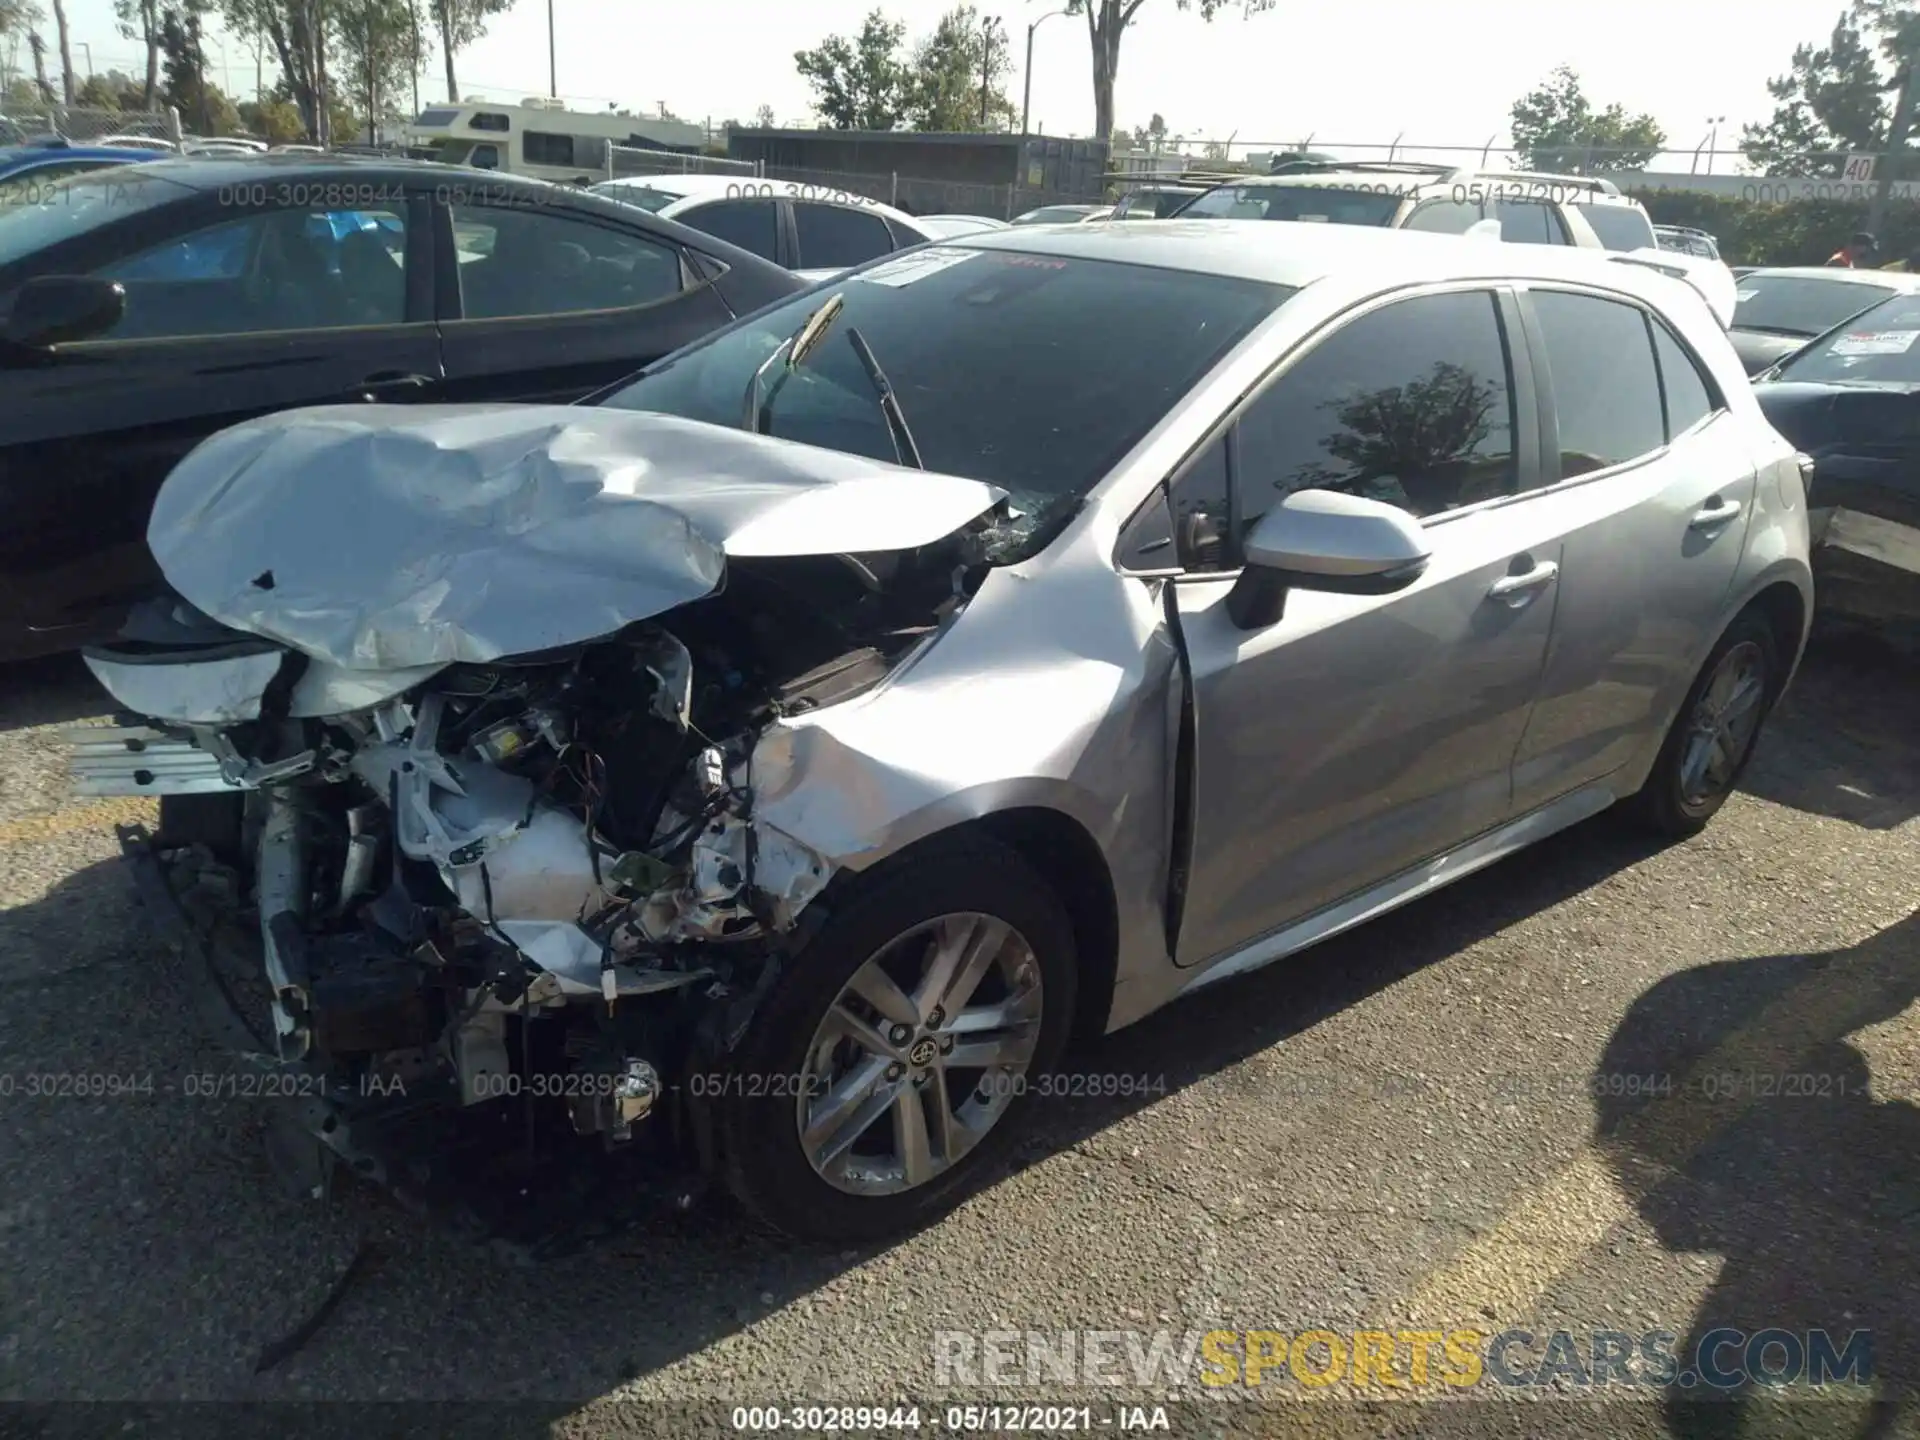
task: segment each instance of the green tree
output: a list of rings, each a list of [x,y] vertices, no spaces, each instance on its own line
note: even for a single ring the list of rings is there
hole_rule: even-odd
[[[161,0],[116,0],[113,7],[117,31],[123,38],[140,41],[146,53],[146,76],[139,109],[154,109],[159,75]]]
[[[444,60],[448,102],[458,104],[460,97],[456,74],[456,57],[459,52],[469,48],[483,36],[489,22],[510,7],[511,0],[434,0],[434,17]]]
[[[771,105],[762,104],[755,110],[754,126],[763,129],[771,129],[778,128],[776,113]]]
[[[909,70],[907,116],[913,129],[924,131],[969,131],[1009,127],[1018,113],[997,79],[1011,72],[1005,27],[989,29],[973,5],[967,3],[945,13],[932,35],[916,46]],[[981,97],[983,80],[988,83],[987,116],[982,124]]]
[[[1114,93],[1122,36],[1146,0],[1068,0],[1067,12],[1085,15],[1092,56],[1092,72],[1095,107],[1095,139],[1111,143],[1114,125]],[[1197,9],[1206,21],[1231,7],[1233,0],[1174,0],[1180,10]],[[1272,8],[1276,0],[1238,0],[1243,18]]]
[[[1156,154],[1165,148],[1168,135],[1168,126],[1162,115],[1155,111],[1146,127],[1134,127],[1131,136],[1134,149]]]
[[[1877,152],[1885,143],[1890,108],[1884,80],[1868,37],[1852,16],[1842,15],[1824,46],[1800,45],[1794,51],[1788,73],[1766,82],[1776,108],[1767,123],[1743,127],[1741,148],[1747,159],[1770,173],[1801,173],[1813,176],[1838,176],[1844,164],[1846,152]]]
[[[223,18],[230,33],[264,36],[278,63],[285,95],[300,111],[304,131],[314,144],[331,144],[336,107],[329,71],[329,43],[333,27],[332,13],[343,0],[220,0]]]
[[[899,55],[905,36],[905,25],[889,21],[878,8],[868,14],[857,37],[830,36],[813,49],[795,53],[796,68],[815,90],[814,109],[827,128],[891,131],[907,117],[911,99],[911,73]]]
[[[286,98],[241,102],[237,107],[241,122],[248,132],[276,145],[300,142],[306,132],[298,109]]]
[[[1555,69],[1539,87],[1512,104],[1509,133],[1524,169],[1565,174],[1587,174],[1600,170],[1642,170],[1665,147],[1666,134],[1650,114],[1630,115],[1617,103],[1597,112],[1591,106],[1573,69],[1564,65]]]
[[[332,12],[333,32],[331,36],[338,97],[352,107],[357,119],[356,131],[402,118],[403,103],[409,95],[414,61],[420,41],[407,0],[340,0]]]

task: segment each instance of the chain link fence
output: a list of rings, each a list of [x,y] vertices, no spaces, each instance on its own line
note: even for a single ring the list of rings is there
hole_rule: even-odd
[[[716,174],[759,175],[759,168],[755,162],[739,161],[705,155],[694,155],[632,146],[608,145],[606,179],[611,180],[659,175]]]
[[[0,112],[0,144],[23,142],[50,135],[59,135],[75,143],[96,144],[113,137],[132,136],[177,143],[182,133],[177,113],[170,110],[140,112],[51,105],[40,107],[12,107]]]

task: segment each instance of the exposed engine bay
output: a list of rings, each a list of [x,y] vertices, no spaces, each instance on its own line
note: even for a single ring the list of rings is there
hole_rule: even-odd
[[[999,544],[1025,523],[999,511],[929,547],[881,555],[773,557],[733,562],[720,592],[592,642],[486,664],[454,663],[378,702],[343,714],[305,713],[352,685],[309,656],[216,624],[175,597],[138,613],[120,642],[86,652],[89,666],[121,703],[149,708],[73,734],[75,775],[83,792],[220,796],[235,818],[238,891],[253,896],[273,1024],[271,1068],[316,1079],[326,1098],[301,1117],[309,1142],[392,1183],[432,1153],[514,1153],[524,1170],[553,1175],[556,1150],[628,1150],[645,1133],[681,1160],[698,1160],[699,1073],[722,1055],[777,966],[803,942],[810,908],[832,880],[829,862],[754,815],[753,744],[771,724],[867,691],[963,604]]]

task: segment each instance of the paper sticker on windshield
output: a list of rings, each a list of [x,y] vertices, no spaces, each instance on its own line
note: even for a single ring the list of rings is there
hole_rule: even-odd
[[[930,247],[907,252],[855,277],[860,281],[898,288],[908,285],[977,256],[982,252],[953,248]]]
[[[1920,330],[1874,331],[1851,332],[1835,340],[1830,353],[1837,356],[1889,355],[1906,353],[1920,336]]]
[[[1736,300],[1741,301],[1749,300],[1755,297],[1759,292],[1753,288],[1744,288],[1735,290]]]

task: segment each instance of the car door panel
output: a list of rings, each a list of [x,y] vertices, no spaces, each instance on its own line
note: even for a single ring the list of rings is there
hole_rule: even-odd
[[[1314,486],[1396,499],[1423,519],[1432,557],[1421,579],[1396,594],[1367,597],[1293,590],[1276,625],[1243,631],[1226,614],[1227,581],[1189,577],[1175,586],[1196,711],[1192,849],[1178,963],[1199,965],[1497,826],[1511,813],[1511,765],[1529,716],[1552,631],[1561,548],[1555,517],[1521,494],[1539,479],[1538,411],[1523,337],[1510,321],[1511,301],[1483,287],[1457,288],[1387,303],[1318,341],[1241,414],[1234,428],[1231,532],[1241,536],[1260,505],[1261,453],[1281,492]],[[1182,477],[1173,499],[1185,531],[1213,535],[1212,523],[1194,524]],[[1199,468],[1200,490],[1219,489],[1211,470]],[[1451,420],[1434,408],[1467,407]],[[1384,445],[1392,461],[1367,460]]]
[[[441,295],[445,378],[439,392],[450,402],[493,401],[569,403],[622,378],[729,321],[733,315],[711,277],[689,264],[679,247],[640,232],[617,232],[596,217],[561,216],[542,211],[510,211],[507,224],[544,222],[556,237],[584,236],[587,243],[651,248],[649,263],[662,256],[673,268],[675,289],[570,289],[570,279],[535,258],[498,257],[513,263],[486,297],[500,306],[532,312],[470,319],[480,287],[475,270],[497,258],[472,259],[455,237],[453,212],[439,206],[444,237]],[[645,294],[651,302],[574,310],[555,308],[598,299],[603,293],[616,299]],[[509,296],[503,286],[523,281],[525,291]],[[575,239],[560,238],[547,243],[578,248]],[[488,207],[471,207],[476,217]]]
[[[1515,804],[1525,808],[1601,779],[1635,758],[1662,729],[1715,633],[1738,571],[1755,498],[1755,462],[1731,415],[1719,408],[1700,421],[1634,463],[1568,481],[1535,503],[1556,513],[1566,539],[1557,625],[1533,718],[1515,760]],[[1628,386],[1627,367],[1598,353],[1600,342],[1591,329],[1581,337],[1618,394]],[[1556,396],[1556,434],[1567,423],[1566,379],[1554,383],[1548,364],[1542,388]],[[1589,388],[1593,375],[1575,374],[1570,384]],[[1537,349],[1544,357],[1555,347],[1549,335]]]
[[[370,377],[414,375],[426,383],[391,393],[394,400],[429,391],[441,372],[438,330],[426,314],[410,323],[251,333],[152,335],[161,320],[211,322],[182,303],[147,313],[138,339],[107,338],[70,345],[8,371],[8,386],[22,398],[0,421],[0,504],[13,522],[0,529],[0,565],[14,597],[0,645],[53,648],[119,623],[129,602],[150,590],[156,575],[144,538],[153,499],[173,465],[209,434],[257,416],[297,406],[360,401]],[[175,260],[216,213],[186,215],[183,228],[138,246],[142,264],[128,266],[135,277],[146,275],[145,260],[157,254]],[[242,279],[215,275],[206,279],[134,278],[125,282],[131,294],[171,296],[199,285],[237,293]],[[113,270],[119,257],[98,257],[91,271]]]
[[[1430,570],[1413,588],[1396,595],[1367,598],[1293,591],[1281,622],[1252,636],[1236,628],[1224,613],[1225,583],[1180,585],[1180,613],[1195,686],[1197,784],[1191,895],[1181,938],[1181,964],[1199,964],[1499,824],[1511,811],[1510,761],[1525,729],[1548,645],[1556,599],[1552,583],[1513,597],[1492,594],[1503,580],[1561,563],[1559,540],[1524,504],[1436,526]]]

